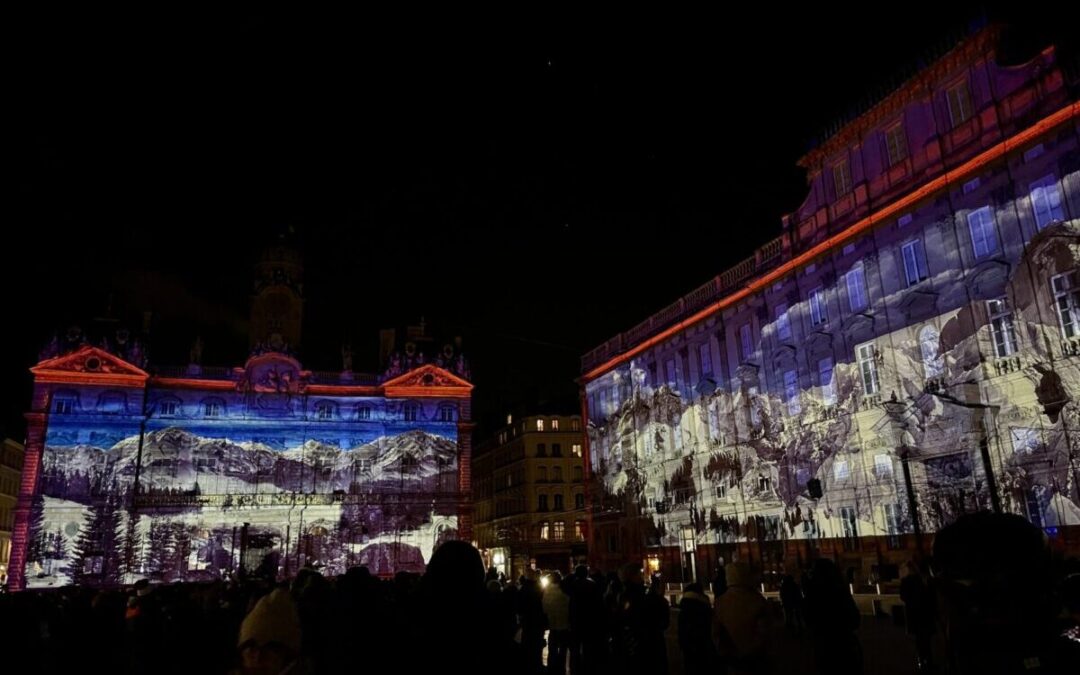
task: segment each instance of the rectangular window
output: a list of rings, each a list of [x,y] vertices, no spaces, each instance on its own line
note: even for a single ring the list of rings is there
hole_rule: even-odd
[[[358,408],[358,419],[363,420],[371,420],[371,408],[366,406],[362,406]]]
[[[835,388],[833,384],[833,360],[829,357],[821,359],[818,363],[818,368],[819,380],[823,402],[824,406],[830,406],[835,405],[836,399]]]
[[[850,478],[850,469],[847,460],[837,459],[834,464],[834,479],[837,481],[841,481]]]
[[[902,123],[898,123],[887,129],[885,135],[889,167],[894,166],[907,158],[908,152],[907,148],[906,137]]]
[[[565,534],[565,522],[561,521],[555,521],[554,526],[553,539],[556,541],[563,541]]]
[[[546,443],[538,443],[537,448],[536,457],[547,457],[546,447]]]
[[[54,412],[60,414],[69,414],[73,413],[74,405],[74,400],[69,398],[59,398],[55,400],[54,407]]]
[[[875,347],[873,343],[867,343],[856,347],[856,353],[863,390],[864,395],[870,395],[877,394],[879,390],[879,383],[877,370],[876,353]]]
[[[1065,274],[1058,275],[1052,278],[1051,284],[1055,299],[1055,305],[1063,335],[1067,340],[1080,335],[1080,270],[1074,270]]]
[[[561,494],[555,494],[554,497],[554,510],[559,511],[564,510],[564,496]]]
[[[972,113],[972,104],[968,83],[964,82],[947,90],[947,100],[950,119],[953,127],[960,125],[971,117]]]
[[[714,494],[717,499],[725,499],[728,494],[728,486],[726,481],[722,480],[714,485]]]
[[[781,302],[776,308],[776,314],[777,337],[782,340],[790,340],[792,335],[787,305]]]
[[[582,444],[572,444],[572,457],[582,458]]]
[[[710,437],[715,444],[723,445],[723,434],[720,427],[720,419],[719,402],[714,400],[708,406],[707,414]]]
[[[749,359],[753,354],[754,349],[751,324],[747,323],[742,326],[740,330],[740,340],[742,356],[744,360]]]
[[[856,516],[854,507],[848,506],[844,506],[840,508],[840,513],[843,535],[846,538],[853,538],[858,536]]]
[[[916,239],[907,243],[902,246],[902,255],[906,280],[909,287],[928,277],[926,261],[921,240]]]
[[[1010,429],[1010,436],[1014,454],[1030,454],[1036,452],[1039,448],[1041,444],[1039,430],[1034,428],[1027,428],[1015,427]]]
[[[1017,351],[1017,341],[1014,327],[1013,316],[1006,296],[997,299],[987,301],[987,305],[990,322],[995,358],[1002,358],[1012,355]]]
[[[332,419],[333,414],[333,410],[331,405],[327,404],[321,404],[317,406],[317,419],[322,420],[327,420]]]
[[[561,444],[557,443],[552,443],[552,450],[551,457],[562,457],[561,448]]]
[[[853,312],[860,312],[866,309],[867,305],[867,298],[863,263],[861,262],[855,264],[852,268],[846,275],[846,283],[850,310]]]
[[[825,293],[824,288],[820,286],[810,291],[810,312],[812,325],[817,326],[826,323],[828,318]]]
[[[540,523],[540,540],[545,541],[549,540],[549,524],[546,520]]]
[[[988,256],[998,251],[998,242],[990,207],[983,207],[967,213],[967,217],[974,255],[976,259]]]
[[[552,419],[551,422],[551,428],[554,432],[559,430],[559,420],[557,419]]]
[[[580,541],[584,541],[584,531],[585,525],[584,521],[580,520],[576,520],[574,524],[574,536],[576,540]]]
[[[850,170],[848,161],[845,158],[833,166],[833,175],[836,198],[843,197],[851,191],[851,181]]]
[[[882,505],[887,537],[887,544],[890,549],[895,549],[900,547],[900,510],[897,504],[887,503]]]
[[[544,494],[538,495],[538,511],[544,512],[548,511],[548,495]]]
[[[711,375],[713,371],[712,369],[711,354],[711,347],[708,342],[699,346],[699,357],[700,371],[703,378]]]
[[[1056,177],[1050,174],[1030,184],[1030,199],[1038,229],[1042,229],[1051,223],[1065,218],[1061,192]]]
[[[887,454],[876,454],[874,460],[874,466],[875,476],[879,479],[891,478],[892,476],[893,465],[891,456]]]
[[[583,467],[579,466],[574,466],[572,474],[573,476],[573,480],[575,483],[579,483],[583,481]]]
[[[178,406],[176,401],[169,400],[160,402],[161,416],[175,416],[178,412]]]
[[[763,492],[767,492],[771,490],[771,476],[759,475],[758,480],[758,486],[759,490]]]
[[[795,416],[801,412],[801,407],[799,397],[799,393],[797,373],[794,369],[784,372],[784,392],[788,415]]]
[[[220,417],[222,410],[222,405],[218,402],[206,402],[204,406],[204,413],[206,417]]]
[[[580,431],[580,421],[577,419],[572,419],[571,422],[571,431]]]
[[[447,406],[445,406],[440,409],[440,421],[445,422],[450,422],[454,421],[454,408]]]
[[[536,422],[536,431],[541,432],[545,431],[545,427],[544,420],[542,419],[537,419]]]

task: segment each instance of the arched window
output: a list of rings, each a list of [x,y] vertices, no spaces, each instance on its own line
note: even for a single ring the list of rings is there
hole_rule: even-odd
[[[157,405],[158,415],[162,417],[172,417],[180,415],[182,409],[180,400],[174,397],[168,397],[158,401]]]
[[[123,414],[126,410],[126,395],[122,392],[108,391],[101,394],[98,400],[98,412],[110,414]]]
[[[371,406],[361,405],[357,407],[357,418],[360,420],[370,420],[372,416]]]
[[[940,353],[940,335],[935,327],[927,324],[919,333],[919,345],[926,378],[936,378],[942,374],[944,367],[943,360]]]
[[[411,402],[403,404],[403,419],[406,421],[417,421],[420,416],[419,412],[420,408],[419,404]]]
[[[210,399],[205,399],[203,402],[203,411],[204,417],[211,418],[216,418],[223,417],[225,413],[225,406],[223,400],[215,398]]]
[[[78,396],[75,391],[57,391],[53,397],[53,401],[52,412],[59,414],[73,414],[78,408]]]
[[[445,405],[439,408],[439,421],[444,422],[451,422],[455,421],[456,415],[455,407],[449,405]]]
[[[334,418],[335,414],[335,404],[330,401],[318,401],[315,406],[315,415],[317,420],[330,420]]]

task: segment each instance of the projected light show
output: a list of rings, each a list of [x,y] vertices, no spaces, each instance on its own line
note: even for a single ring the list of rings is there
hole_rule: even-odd
[[[973,78],[943,81],[944,64],[929,68],[826,140],[799,162],[808,171],[809,193],[801,207],[785,218],[783,234],[713,280],[586,355],[582,363],[593,479],[594,553],[605,561],[621,548],[688,579],[734,555],[775,569],[785,561],[834,554],[855,569],[895,565],[927,550],[934,533],[966,513],[984,510],[1020,514],[1067,549],[1080,519],[1080,219],[1080,180],[1075,125],[1080,109],[1066,98],[1050,50],[1019,66],[1004,68],[990,58],[996,44],[991,33],[951,51],[949,63],[967,63]],[[1003,118],[973,115],[970,105],[992,111],[994,100],[1014,111]]]
[[[1076,496],[1080,434],[1080,360],[1080,283],[1080,224],[1073,223],[1039,233],[1011,277],[992,271],[978,281],[981,299],[968,300],[969,285],[962,274],[944,273],[931,281],[940,303],[956,302],[955,310],[929,315],[929,304],[917,322],[892,332],[873,334],[870,319],[858,313],[842,329],[852,351],[843,357],[824,333],[809,330],[795,348],[796,322],[811,324],[812,300],[784,305],[779,318],[760,324],[761,340],[746,350],[716,322],[663,346],[657,356],[631,359],[587,384],[591,462],[601,504],[637,504],[646,520],[645,545],[671,547],[757,540],[774,541],[830,538],[893,537],[913,533],[912,501],[923,532],[933,532],[964,513],[992,507],[991,500],[1045,528],[1080,525]],[[871,296],[896,269],[883,252],[874,264]],[[906,497],[903,461],[908,461],[913,500]],[[882,296],[880,303],[902,303],[901,297]],[[814,496],[811,481],[818,480],[823,494]],[[720,365],[734,364],[729,379]]]
[[[224,377],[213,377],[197,369],[196,377],[154,377],[112,353],[88,346],[45,361],[34,368],[41,421],[44,442],[26,535],[26,586],[31,588],[76,584],[106,587],[145,578],[158,581],[208,580],[239,572],[287,577],[306,565],[333,575],[363,564],[374,574],[390,575],[398,571],[421,571],[440,541],[458,537],[461,494],[458,423],[467,407],[470,384],[443,367],[417,364],[377,383],[322,385],[291,356],[271,351],[256,355]]]

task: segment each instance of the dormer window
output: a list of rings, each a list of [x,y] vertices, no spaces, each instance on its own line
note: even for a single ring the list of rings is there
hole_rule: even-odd
[[[946,95],[950,119],[953,127],[958,126],[971,117],[973,110],[971,99],[970,90],[966,81],[958,84],[947,90]]]
[[[906,159],[908,154],[906,137],[902,123],[898,123],[888,128],[885,132],[885,136],[888,160],[889,167],[892,167]]]
[[[842,159],[832,167],[835,193],[837,200],[850,192],[852,187],[849,163],[847,159]]]

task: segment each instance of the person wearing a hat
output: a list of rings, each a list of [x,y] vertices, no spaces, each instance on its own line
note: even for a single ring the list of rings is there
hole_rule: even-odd
[[[297,675],[301,670],[301,627],[299,615],[295,604],[287,590],[278,588],[259,600],[242,622],[237,645],[240,652],[242,673],[246,675]]]

